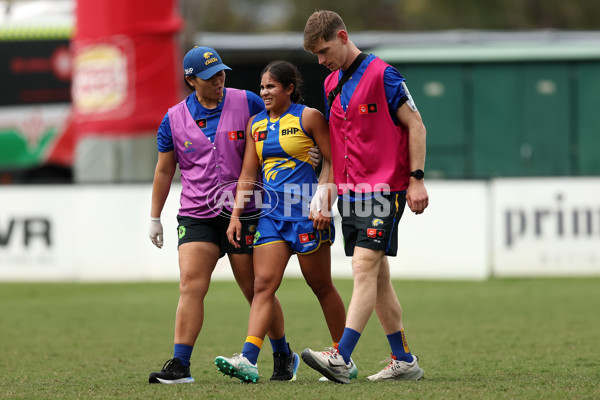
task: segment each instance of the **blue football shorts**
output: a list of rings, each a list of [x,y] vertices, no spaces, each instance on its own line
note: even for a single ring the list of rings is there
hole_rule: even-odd
[[[335,236],[335,230],[333,220],[332,220],[328,229],[318,230],[313,227],[313,221],[309,220],[295,221],[284,221],[271,219],[269,216],[264,216],[259,219],[256,231],[254,243],[255,248],[273,243],[282,242],[287,242],[290,246],[293,252],[299,254],[308,254],[317,250],[322,243],[334,244]]]

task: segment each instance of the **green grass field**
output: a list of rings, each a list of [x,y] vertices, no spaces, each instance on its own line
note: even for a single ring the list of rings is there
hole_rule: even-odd
[[[0,399],[78,399],[87,398],[150,399],[336,399],[380,398],[429,399],[600,399],[600,278],[576,279],[497,279],[481,282],[394,281],[395,286],[404,308],[407,337],[412,351],[420,357],[419,363],[425,370],[425,379],[418,382],[369,383],[365,378],[383,367],[378,363],[389,355],[389,347],[375,316],[371,319],[353,355],[359,370],[358,382],[348,385],[316,382],[320,376],[301,362],[297,382],[269,382],[272,364],[270,344],[266,341],[259,362],[260,380],[258,384],[248,385],[221,375],[213,364],[215,356],[239,353],[246,333],[248,308],[233,282],[213,282],[207,299],[205,325],[192,356],[192,374],[197,382],[192,385],[148,385],[147,380],[149,372],[159,370],[172,353],[174,314],[178,297],[178,283],[68,284],[0,284]],[[329,346],[330,340],[318,303],[302,280],[286,278],[279,292],[286,316],[287,339],[297,353],[306,347],[317,349]],[[352,284],[350,280],[335,280],[347,305],[350,298]]]

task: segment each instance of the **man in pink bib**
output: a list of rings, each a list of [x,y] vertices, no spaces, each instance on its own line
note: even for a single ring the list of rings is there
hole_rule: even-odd
[[[422,214],[428,204],[428,194],[424,184],[424,172],[426,132],[422,119],[402,77],[397,70],[373,55],[362,54],[350,39],[342,18],[333,11],[317,11],[309,17],[304,30],[304,48],[318,57],[318,62],[333,71],[324,82],[331,143],[332,162],[338,194],[338,207],[341,216],[346,256],[352,256],[354,288],[346,319],[346,327],[338,346],[321,352],[305,349],[302,354],[303,360],[330,380],[340,383],[349,383],[356,378],[358,372],[351,355],[371,314],[375,310],[391,347],[391,360],[383,370],[366,378],[372,381],[397,380],[420,380],[424,373],[408,346],[402,323],[402,309],[391,282],[388,256],[396,256],[398,245],[397,228],[406,203],[414,214]]]

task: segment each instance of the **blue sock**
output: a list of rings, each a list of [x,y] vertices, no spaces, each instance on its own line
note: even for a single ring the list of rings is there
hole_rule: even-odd
[[[395,333],[387,335],[388,340],[393,354],[397,360],[406,362],[411,363],[413,360],[413,358],[409,348],[407,342],[403,329]]]
[[[243,346],[242,353],[251,363],[256,365],[258,357],[259,354],[261,349],[257,345],[250,342],[245,342]]]
[[[362,334],[350,328],[346,327],[343,334],[338,346],[338,350],[340,354],[343,358],[347,365],[350,361],[352,352],[356,346],[359,339]]]
[[[190,360],[193,349],[193,346],[191,346],[183,344],[175,344],[174,347],[174,358],[178,358],[181,362],[181,364],[185,366],[189,366],[190,364]]]
[[[273,339],[269,338],[272,348],[273,352],[276,353],[284,353],[287,357],[289,354],[289,352],[285,334],[282,338],[278,339]]]

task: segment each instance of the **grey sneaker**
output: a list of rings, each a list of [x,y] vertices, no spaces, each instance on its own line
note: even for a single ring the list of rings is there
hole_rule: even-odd
[[[253,364],[245,357],[241,354],[234,354],[233,358],[228,358],[220,356],[215,358],[215,363],[220,372],[231,377],[235,377],[246,383],[256,383],[259,378],[258,370],[257,366]]]
[[[418,358],[414,354],[412,363],[397,360],[393,354],[386,360],[382,361],[382,363],[388,363],[388,365],[376,374],[366,377],[370,381],[406,380],[404,381],[412,380],[416,381],[421,379],[425,372],[418,366]]]
[[[357,368],[351,359],[347,365],[336,348],[329,348],[321,352],[316,352],[307,348],[301,354],[303,361],[310,367],[314,369],[331,381],[339,383],[350,383],[351,379],[356,379],[358,372]]]

